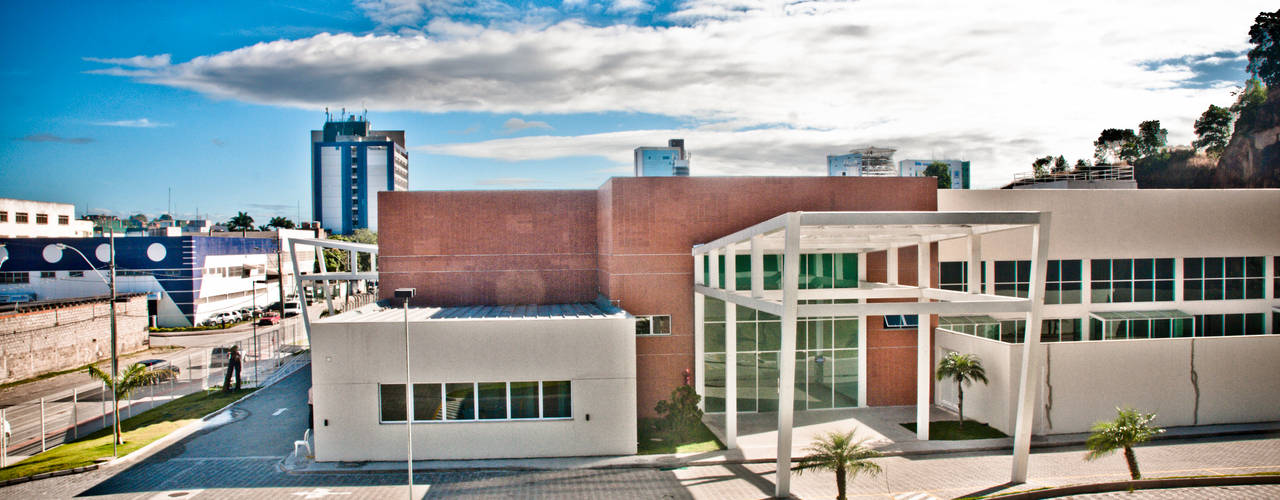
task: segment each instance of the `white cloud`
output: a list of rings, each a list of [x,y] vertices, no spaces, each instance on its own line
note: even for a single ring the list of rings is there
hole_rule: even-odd
[[[606,12],[615,13],[634,13],[651,10],[653,6],[644,0],[612,0]]]
[[[503,127],[503,131],[507,133],[511,133],[523,130],[532,129],[544,129],[549,130],[554,128],[546,122],[542,121],[526,121],[522,119],[513,117],[504,122]]]
[[[95,122],[94,125],[120,127],[143,128],[147,128],[166,127],[172,124],[165,123],[153,122],[146,118],[142,118],[138,119],[103,122]]]
[[[84,60],[93,62],[137,68],[158,68],[168,66],[171,61],[171,54],[159,54],[161,55],[149,56],[140,55],[127,58],[106,58],[84,57]]]
[[[1170,124],[1192,122],[1209,104],[1230,101],[1226,86],[1188,89],[1184,84],[1196,74],[1185,64],[1170,63],[1152,69],[1151,62],[1206,56],[1248,48],[1246,35],[1255,15],[1271,2],[1240,1],[1205,9],[1201,1],[1097,1],[1051,3],[1002,0],[904,2],[890,0],[814,1],[690,0],[670,17],[681,24],[673,27],[591,26],[572,20],[548,26],[521,23],[476,25],[434,17],[425,30],[432,36],[323,34],[297,40],[281,40],[202,57],[129,76],[145,82],[192,89],[217,98],[316,109],[332,102],[366,102],[369,109],[537,115],[620,111],[663,114],[703,125],[687,134],[697,171],[733,170],[717,159],[741,161],[745,171],[793,172],[822,166],[821,155],[869,144],[899,148],[898,159],[934,155],[964,156],[974,161],[975,185],[1000,185],[1038,156],[1065,154],[1069,159],[1091,155],[1091,141],[1103,127],[1134,127],[1145,118]],[[485,6],[454,1],[401,2],[388,0],[360,4],[383,25],[420,23],[430,17]],[[562,141],[538,138],[551,149],[565,149],[566,156],[590,154],[572,148],[594,143],[596,135]],[[619,150],[604,155],[625,162],[639,141],[614,144]],[[1170,141],[1187,143],[1191,129],[1170,127]],[[660,145],[668,131],[650,141]]]

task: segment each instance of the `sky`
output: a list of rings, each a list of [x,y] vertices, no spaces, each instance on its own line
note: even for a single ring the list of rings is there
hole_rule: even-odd
[[[243,210],[262,223],[276,215],[310,220],[310,130],[321,128],[326,110],[366,113],[374,128],[406,131],[412,189],[595,189],[609,177],[630,175],[633,148],[685,138],[693,175],[826,175],[825,156],[867,146],[896,148],[895,159],[962,159],[971,161],[974,188],[999,188],[1044,155],[1091,158],[1093,140],[1104,127],[1135,128],[1141,120],[1160,119],[1172,144],[1189,144],[1194,121],[1210,104],[1228,105],[1244,80],[1249,26],[1273,2],[1135,1],[1028,2],[1024,0],[925,1],[641,0],[502,1],[430,0],[285,1],[261,0],[205,2],[5,2],[0,20],[0,94],[8,99],[0,126],[0,197],[74,203],[78,212],[225,219]]]

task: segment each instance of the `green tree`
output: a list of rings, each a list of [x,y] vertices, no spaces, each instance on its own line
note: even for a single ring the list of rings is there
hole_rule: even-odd
[[[1220,156],[1225,149],[1230,140],[1231,134],[1231,112],[1225,108],[1212,105],[1196,120],[1194,130],[1198,138],[1192,143],[1195,148],[1202,148],[1211,156]]]
[[[1074,166],[1074,168],[1078,170],[1084,168],[1088,168],[1090,165],[1088,161],[1084,159],[1078,159]]]
[[[270,219],[268,226],[273,227],[280,229],[294,229],[295,227],[294,222],[282,216],[277,216]]]
[[[1237,100],[1230,109],[1237,117],[1233,127],[1237,130],[1251,131],[1254,123],[1260,110],[1267,100],[1268,90],[1258,78],[1251,78],[1246,83],[1244,88],[1232,93],[1237,96]]]
[[[1053,166],[1051,170],[1052,173],[1062,173],[1067,172],[1069,166],[1063,155],[1059,155],[1054,161]]]
[[[93,365],[89,366],[87,370],[91,376],[101,381],[113,390],[118,400],[126,399],[136,390],[141,387],[153,382],[157,379],[156,372],[149,371],[144,365],[136,363],[127,367],[115,378]],[[113,424],[117,444],[123,444],[120,435],[119,421]]]
[[[254,219],[245,212],[238,212],[238,214],[227,222],[228,230],[233,231],[246,231],[254,229]]]
[[[989,383],[980,359],[974,354],[961,354],[957,352],[950,352],[940,361],[936,373],[937,380],[951,379],[956,382],[958,391],[959,422],[962,428],[964,424],[963,413],[964,400],[963,391],[964,385],[971,385],[975,380],[985,384]]]
[[[1263,12],[1258,15],[1249,31],[1250,41],[1254,46],[1248,53],[1248,71],[1259,78],[1270,87],[1280,86],[1280,9],[1275,12]]]
[[[330,272],[344,272],[350,270],[348,253],[344,250],[334,249],[324,249],[325,263]],[[359,243],[376,245],[378,241],[378,234],[367,229],[357,229],[350,235],[332,235],[329,239]],[[372,270],[372,264],[370,254],[361,254],[358,258],[359,270]]]
[[[702,399],[689,385],[681,385],[671,392],[670,401],[666,400],[659,401],[655,407],[656,413],[661,417],[660,426],[663,430],[672,434],[682,441],[687,440],[699,428],[704,412],[697,406]]]
[[[1036,178],[1039,178],[1048,175],[1048,167],[1053,163],[1053,158],[1051,155],[1035,159],[1032,164],[1033,168],[1033,173]]]
[[[1132,129],[1121,129],[1109,128],[1103,130],[1094,142],[1097,164],[1108,164],[1113,160],[1134,161],[1138,156],[1138,137]]]
[[[1145,157],[1153,155],[1166,145],[1167,139],[1167,130],[1162,128],[1159,120],[1149,120],[1141,122],[1139,126],[1137,147],[1140,156]]]
[[[931,162],[926,168],[924,172],[924,176],[937,178],[937,189],[947,189],[951,188],[952,180],[948,164],[943,162]]]
[[[864,440],[854,440],[855,430],[843,433],[833,431],[820,436],[806,448],[807,455],[799,459],[793,470],[800,474],[813,470],[835,472],[838,495],[837,500],[846,500],[847,481],[851,481],[860,473],[866,473],[872,476],[878,476],[883,469],[871,459],[882,456],[880,453],[864,445]]]
[[[1085,459],[1090,461],[1107,456],[1122,448],[1132,479],[1142,479],[1133,447],[1138,444],[1149,440],[1165,430],[1151,424],[1156,414],[1142,414],[1131,408],[1117,408],[1117,416],[1114,420],[1096,422],[1091,430],[1092,434],[1086,441],[1087,452]]]

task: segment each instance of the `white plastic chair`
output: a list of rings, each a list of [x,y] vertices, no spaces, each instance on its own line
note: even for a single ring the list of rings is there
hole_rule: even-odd
[[[307,456],[309,457],[313,455],[311,445],[310,443],[311,429],[307,429],[304,433],[303,439],[294,442],[294,453],[296,456],[299,447],[304,447],[307,452]]]

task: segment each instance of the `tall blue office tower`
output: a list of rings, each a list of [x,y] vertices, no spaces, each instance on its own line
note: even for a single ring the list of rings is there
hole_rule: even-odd
[[[335,117],[326,112],[326,122],[322,130],[311,131],[312,161],[313,220],[319,221],[324,229],[336,234],[348,234],[357,229],[366,228],[377,232],[377,191],[408,191],[408,160],[404,131],[383,131],[371,130],[371,125],[365,116],[345,116],[345,112]]]

